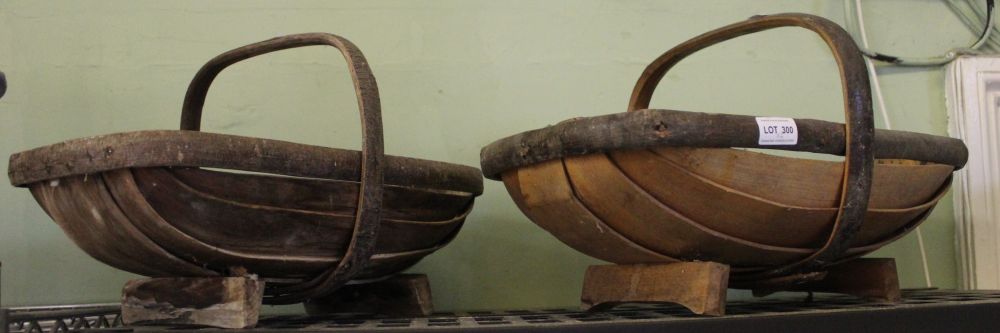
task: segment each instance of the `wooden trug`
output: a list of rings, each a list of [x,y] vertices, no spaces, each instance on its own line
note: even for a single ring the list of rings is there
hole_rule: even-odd
[[[181,130],[118,133],[72,140],[11,155],[8,174],[12,185],[29,188],[38,203],[79,247],[98,260],[123,270],[151,277],[213,277],[234,275],[233,268],[237,266],[267,282],[264,304],[290,304],[330,294],[350,281],[380,279],[400,272],[454,239],[482,189],[482,174],[475,168],[440,162],[384,155],[380,104],[377,83],[368,62],[356,45],[339,36],[322,33],[307,33],[280,37],[233,49],[208,61],[190,83],[182,108]],[[213,80],[228,66],[245,59],[285,49],[326,44],[340,51],[346,62],[357,95],[362,131],[362,151],[353,151],[258,138],[200,132],[202,108]]]
[[[385,315],[395,317],[427,316],[433,313],[432,297],[429,280],[425,274],[401,274],[385,280],[369,283],[345,285],[332,294],[322,297],[309,300],[305,304],[306,312],[310,315],[320,315],[338,313],[361,313]]]
[[[255,326],[258,320],[263,296],[264,283],[253,276],[247,277],[156,278],[139,279],[128,281],[123,289],[122,302],[122,320],[125,325],[183,325],[210,326],[224,328],[250,328]]]

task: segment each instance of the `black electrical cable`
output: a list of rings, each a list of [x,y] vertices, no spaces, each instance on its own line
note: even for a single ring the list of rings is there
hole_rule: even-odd
[[[993,13],[995,5],[995,0],[986,0],[986,21],[982,30],[974,44],[965,50],[961,49],[952,50],[947,54],[937,59],[932,58],[924,59],[909,59],[902,57],[890,55],[872,51],[862,47],[862,52],[865,56],[875,60],[905,66],[930,66],[942,64],[952,60],[957,53],[977,48],[985,41],[987,36],[993,28]]]
[[[5,74],[2,72],[0,72],[0,97],[3,97],[7,89],[7,86]]]

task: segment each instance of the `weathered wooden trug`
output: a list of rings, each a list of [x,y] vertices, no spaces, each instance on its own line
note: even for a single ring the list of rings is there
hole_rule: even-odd
[[[264,303],[287,304],[328,295],[349,281],[379,279],[401,271],[445,245],[456,235],[482,189],[482,175],[476,168],[440,162],[384,155],[380,103],[375,78],[364,56],[354,44],[338,36],[318,32],[281,37],[234,49],[209,61],[193,78],[184,101],[180,130],[126,132],[72,140],[15,154],[10,157],[9,178],[13,185],[29,188],[37,201],[74,242],[94,258],[120,269],[151,277],[201,277],[258,275],[265,284]],[[202,109],[211,81],[227,66],[248,58],[275,51],[312,45],[327,45],[339,49],[348,63],[360,107],[363,138],[361,152],[265,139],[199,132]]]
[[[666,52],[647,67],[634,88],[628,112],[568,120],[555,125],[507,137],[482,148],[481,165],[487,178],[502,180],[517,205],[530,219],[566,244],[590,256],[623,265],[674,263],[684,261],[714,262],[729,265],[728,283],[732,287],[772,291],[794,289],[826,278],[831,269],[900,238],[924,220],[949,187],[951,172],[965,164],[968,150],[960,140],[916,133],[874,129],[869,82],[862,55],[848,33],[831,21],[807,14],[783,14],[755,17],[695,37]],[[846,125],[810,119],[779,119],[786,138],[774,142],[771,127],[760,125],[770,118],[648,109],[653,90],[669,69],[685,57],[714,44],[747,34],[784,26],[797,26],[816,32],[830,48],[839,67],[843,87]],[[843,163],[777,156],[731,148],[774,149],[843,155]],[[672,294],[647,287],[643,300],[674,301]],[[670,275],[668,268],[639,273],[634,266],[620,276]],[[618,275],[602,274],[606,282]],[[595,293],[591,287],[585,287],[584,295]],[[600,302],[583,300],[593,306]],[[709,291],[703,297],[716,297]]]

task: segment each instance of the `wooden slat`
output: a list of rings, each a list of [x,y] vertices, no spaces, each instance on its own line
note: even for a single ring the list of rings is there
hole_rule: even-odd
[[[606,223],[639,244],[668,256],[689,261],[713,261],[738,266],[768,266],[784,264],[809,255],[813,249],[771,246],[747,241],[709,229],[664,205],[633,183],[603,153],[567,158],[564,161],[570,181],[581,202]]]
[[[222,270],[236,266],[246,267],[250,272],[260,274],[264,278],[275,278],[286,277],[299,278],[322,270],[339,261],[338,256],[310,256],[291,253],[280,255],[263,254],[249,251],[238,251],[211,245],[182,232],[161,217],[145,199],[129,170],[121,170],[105,173],[108,185],[116,201],[119,202],[124,212],[136,227],[151,239],[182,259],[208,267]],[[454,234],[434,247],[399,253],[375,253],[369,266],[357,278],[372,278],[407,268],[424,256],[447,244]]]
[[[107,264],[135,273],[150,276],[186,275],[205,276],[217,275],[213,271],[191,264],[176,257],[159,246],[134,227],[121,210],[105,185],[103,177],[99,175],[69,177],[45,183],[38,183],[31,187],[32,193],[39,203],[74,243],[94,258]]]
[[[786,157],[736,149],[684,148],[652,148],[655,154],[716,183],[754,196],[792,206],[815,208],[837,208],[840,191],[840,182],[843,175],[843,164],[838,162]],[[920,205],[933,198],[954,168],[948,165],[896,160],[877,160],[873,174],[872,192],[869,201],[869,208],[906,208]]]
[[[564,243],[577,250],[602,260],[617,263],[671,263],[679,260],[655,252],[633,242],[595,216],[576,199],[570,186],[561,161],[557,160],[537,164],[512,171],[504,175],[504,182],[512,198],[523,213],[538,225]]]
[[[178,181],[171,172],[160,168],[133,169],[133,176],[146,201],[166,220],[179,230],[208,244],[228,249],[277,255],[286,254],[332,256],[341,256],[350,239],[355,216],[246,203],[213,196],[193,189]],[[383,218],[375,247],[378,253],[401,252],[430,247],[438,244],[462,224],[468,204],[451,208],[450,215],[446,220],[424,222]]]
[[[247,204],[336,214],[348,216],[353,216],[356,209],[359,186],[358,182],[284,177],[269,175],[225,172],[193,168],[170,168],[172,175],[184,185],[207,195]],[[390,185],[385,184],[383,218],[431,222],[451,219],[462,212],[474,199],[474,194],[467,192],[425,189]]]
[[[627,177],[666,206],[710,229],[741,239],[769,245],[793,247],[818,248],[825,241],[836,215],[836,208],[809,208],[792,206],[747,194],[711,181],[700,176],[685,168],[646,150],[633,150],[608,154]],[[901,209],[869,209],[853,245],[866,245],[884,238],[890,233],[906,225],[936,204],[940,196],[933,196],[918,205]],[[914,182],[924,181],[937,184],[936,189],[940,189],[940,184],[951,173],[945,172],[942,179],[913,179]],[[809,181],[812,176],[804,173],[799,181]],[[798,163],[798,159],[782,161],[788,164]],[[720,209],[720,203],[726,203],[724,209]],[[897,197],[909,194],[900,192]],[[781,167],[776,167],[775,172],[781,171]]]

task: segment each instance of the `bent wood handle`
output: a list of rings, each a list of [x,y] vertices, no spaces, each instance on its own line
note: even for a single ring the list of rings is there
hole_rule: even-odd
[[[265,301],[272,304],[288,304],[328,294],[346,283],[366,266],[373,252],[381,215],[383,192],[383,168],[384,154],[380,104],[376,80],[363,54],[353,43],[339,36],[323,33],[306,33],[280,37],[244,46],[224,53],[208,61],[196,74],[188,88],[182,108],[181,130],[199,131],[202,111],[209,88],[216,76],[225,68],[240,61],[260,55],[291,48],[318,45],[327,45],[338,49],[345,58],[354,84],[361,116],[362,134],[362,149],[360,189],[353,233],[348,247],[338,264],[310,280],[300,284],[282,288],[271,288]]]
[[[845,163],[839,210],[829,237],[825,244],[813,254],[803,260],[770,270],[745,276],[750,279],[757,279],[785,275],[799,271],[815,270],[834,262],[847,250],[853,237],[858,231],[864,220],[871,188],[874,159],[872,147],[874,127],[869,80],[862,55],[850,35],[835,23],[821,17],[804,14],[779,14],[764,16],[758,16],[705,33],[687,41],[666,52],[647,66],[635,86],[628,107],[628,112],[647,108],[658,83],[671,68],[686,57],[702,49],[727,40],[744,35],[780,27],[797,26],[816,32],[828,45],[838,65],[843,89],[846,122],[845,135]]]

